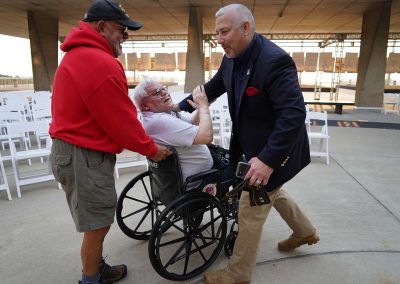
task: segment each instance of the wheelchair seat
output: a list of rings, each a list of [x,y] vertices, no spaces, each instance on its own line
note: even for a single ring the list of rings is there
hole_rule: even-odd
[[[150,184],[154,197],[160,201],[165,205],[169,204],[183,193],[183,189],[182,174],[178,154],[175,148],[170,148],[173,153],[164,160],[157,162],[148,158],[148,168],[150,175]]]
[[[150,175],[150,184],[154,197],[165,205],[169,205],[173,201],[183,194],[189,189],[189,185],[197,184],[196,188],[192,191],[198,191],[202,190],[206,183],[209,184],[214,184],[215,188],[215,195],[218,190],[220,182],[219,179],[219,171],[215,169],[210,169],[188,177],[185,181],[183,181],[181,167],[178,154],[175,148],[171,148],[172,154],[162,161],[156,162],[148,158],[148,167]]]

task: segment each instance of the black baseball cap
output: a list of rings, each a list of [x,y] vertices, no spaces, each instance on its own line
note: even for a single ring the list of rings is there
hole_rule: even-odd
[[[129,30],[137,30],[141,28],[142,24],[129,18],[122,6],[118,3],[114,1],[110,0],[95,0],[86,12],[85,17],[83,21],[87,22],[98,21],[102,20],[105,21],[116,21],[122,25],[128,27]]]

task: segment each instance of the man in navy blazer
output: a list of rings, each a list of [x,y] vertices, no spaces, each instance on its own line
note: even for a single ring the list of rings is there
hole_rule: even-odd
[[[256,257],[263,226],[271,207],[275,208],[293,231],[291,237],[278,243],[278,249],[282,251],[292,250],[306,243],[310,245],[319,242],[319,237],[314,226],[294,201],[281,187],[310,163],[309,143],[304,121],[306,114],[304,101],[298,80],[296,67],[291,57],[282,49],[264,37],[254,32],[255,25],[252,14],[246,6],[239,4],[233,4],[220,8],[215,15],[218,42],[223,47],[225,54],[218,72],[204,87],[210,102],[227,92],[229,109],[232,120],[232,134],[230,146],[231,156],[236,163],[243,154],[251,166],[245,178],[249,180],[250,185],[263,185],[271,201],[268,205],[250,206],[248,192],[242,192],[239,209],[239,231],[228,267],[223,270],[205,273],[203,279],[205,283],[250,283],[252,270],[255,265]],[[194,111],[185,99],[175,106],[176,110]]]

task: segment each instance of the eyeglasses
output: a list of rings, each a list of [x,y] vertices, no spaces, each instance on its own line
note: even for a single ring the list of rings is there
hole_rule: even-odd
[[[164,87],[158,88],[154,90],[147,95],[150,95],[143,100],[152,100],[160,98],[168,94],[168,88],[166,86],[162,86]]]
[[[168,88],[165,86],[163,86],[163,87],[155,89],[155,90],[151,92],[151,96],[162,96],[164,94],[168,93]]]
[[[120,30],[123,35],[127,34],[128,32],[128,28],[127,26],[123,26],[115,23],[113,23],[114,25],[119,27],[121,30]]]

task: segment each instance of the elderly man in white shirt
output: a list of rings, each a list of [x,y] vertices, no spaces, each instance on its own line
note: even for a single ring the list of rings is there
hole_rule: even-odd
[[[197,110],[191,115],[183,115],[172,112],[173,102],[167,88],[157,81],[151,79],[147,79],[140,82],[134,90],[134,99],[137,106],[142,111],[143,121],[143,126],[147,134],[153,138],[156,143],[171,146],[177,150],[184,180],[189,176],[212,168],[213,162],[209,149],[206,145],[212,142],[213,138],[212,122],[209,110],[209,104],[203,86],[197,86],[193,92],[193,101],[188,102]]]

